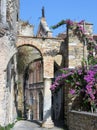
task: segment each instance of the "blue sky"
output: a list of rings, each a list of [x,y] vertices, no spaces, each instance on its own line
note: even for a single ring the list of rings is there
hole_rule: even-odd
[[[51,26],[56,24],[62,20],[69,19],[73,20],[74,21],[78,21],[85,20],[85,21],[93,24],[93,30],[94,34],[97,34],[97,4],[97,0],[20,0],[20,19],[27,21],[29,21],[29,23],[34,25],[34,31],[36,34],[37,30],[41,16],[41,10],[44,5],[45,9],[45,15],[48,25]],[[55,30],[52,30],[54,36],[58,34],[59,33],[64,32],[65,28],[65,26],[63,26]]]

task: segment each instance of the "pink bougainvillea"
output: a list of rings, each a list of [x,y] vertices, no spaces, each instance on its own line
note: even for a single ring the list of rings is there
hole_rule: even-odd
[[[58,91],[58,89],[64,85],[62,84],[68,83],[72,86],[71,87],[69,91],[70,94],[74,96],[74,95],[78,95],[82,94],[83,96],[83,103],[87,103],[86,102],[92,106],[94,107],[95,106],[96,108],[97,104],[97,91],[96,87],[97,79],[97,65],[93,66],[90,66],[88,70],[87,67],[75,69],[74,70],[72,69],[68,69],[66,68],[65,70],[65,68],[61,70],[62,72],[62,74],[56,78],[54,82],[53,83],[50,88],[52,92],[54,92]]]

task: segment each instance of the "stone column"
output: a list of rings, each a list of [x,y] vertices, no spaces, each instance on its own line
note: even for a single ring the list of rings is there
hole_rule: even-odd
[[[51,90],[50,92],[51,79],[50,78],[46,78],[44,81],[44,102],[43,106],[44,104],[43,109],[43,122],[42,127],[49,128],[53,128],[54,126],[54,124],[51,118]]]

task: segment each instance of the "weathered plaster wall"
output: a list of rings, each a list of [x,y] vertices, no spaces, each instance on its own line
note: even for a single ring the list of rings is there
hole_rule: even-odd
[[[23,21],[19,21],[19,22],[18,26],[19,24],[18,31],[18,35],[27,36],[33,36],[34,34],[34,29],[33,25],[32,25],[27,22]]]
[[[10,42],[7,36],[2,37],[4,38],[0,38],[0,50],[1,48],[0,53],[0,62],[1,60],[0,65],[0,85],[1,89],[0,96],[0,106],[1,104],[0,109],[1,109],[0,112],[0,119],[1,117],[0,122],[0,124],[4,125],[5,121],[5,117],[4,116],[6,112],[6,109],[8,108],[5,107],[7,103],[8,105],[8,99],[7,101],[5,100],[9,98],[6,97],[8,96],[8,92],[6,86],[7,82],[6,84],[6,78],[7,66],[10,59],[16,51],[13,46],[10,46]],[[7,117],[6,117],[7,119],[9,118]]]
[[[16,26],[18,5],[17,7],[16,4],[17,1],[12,0],[8,0],[6,3],[6,0],[2,0],[1,9],[2,15],[3,15],[0,25],[1,25],[0,28],[0,62],[1,60],[0,65],[0,125],[4,126],[5,125],[9,123],[10,123],[9,118],[9,112],[7,115],[7,112],[9,105],[11,101],[9,103],[9,98],[10,92],[9,94],[8,88],[6,88],[7,83],[6,81],[7,77],[6,76],[7,70],[7,66],[9,62],[12,57],[17,51],[15,44],[16,42],[16,38],[17,30]]]

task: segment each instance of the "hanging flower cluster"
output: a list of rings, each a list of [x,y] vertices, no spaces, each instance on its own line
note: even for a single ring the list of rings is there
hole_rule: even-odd
[[[74,30],[76,34],[77,33],[80,33],[80,36],[85,33],[84,26],[83,28],[84,22],[84,20],[81,21],[77,23],[70,20],[66,20],[66,24],[68,25],[69,29]],[[81,33],[82,33],[82,34],[81,35]]]
[[[56,78],[54,82],[51,86],[51,88],[50,88],[52,92],[55,92],[63,85],[61,84],[68,83],[72,86],[71,87],[69,91],[70,94],[74,96],[75,95],[81,95],[79,94],[83,95],[82,100],[83,100],[83,104],[87,105],[86,106],[86,107],[90,105],[91,106],[94,108],[97,106],[97,90],[96,86],[97,80],[97,65],[93,66],[92,66],[88,69],[88,71],[86,67],[84,67],[77,69],[73,70],[73,69],[64,68],[60,71],[62,71],[62,74]]]

